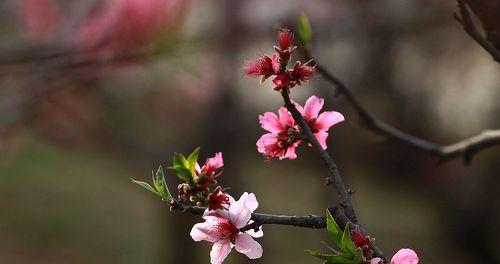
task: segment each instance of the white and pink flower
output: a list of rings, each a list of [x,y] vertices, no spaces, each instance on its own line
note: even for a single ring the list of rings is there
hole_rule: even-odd
[[[306,102],[305,106],[303,107],[295,102],[296,109],[303,115],[310,127],[315,137],[323,148],[324,149],[328,148],[326,143],[328,136],[328,131],[332,126],[341,122],[345,120],[344,116],[341,113],[333,111],[325,111],[320,114],[320,112],[323,107],[324,103],[324,99],[320,98],[316,96],[311,96]]]
[[[233,247],[239,252],[246,255],[249,259],[256,259],[261,257],[263,251],[261,245],[253,239],[264,236],[262,230],[255,232],[252,229],[241,233],[240,229],[251,223],[251,214],[258,207],[258,203],[254,194],[245,192],[238,201],[232,202],[227,210],[214,210],[212,211],[206,210],[203,218],[205,222],[194,225],[190,234],[194,241],[206,241],[214,243],[210,255],[212,264],[218,264],[222,263],[231,251]]]

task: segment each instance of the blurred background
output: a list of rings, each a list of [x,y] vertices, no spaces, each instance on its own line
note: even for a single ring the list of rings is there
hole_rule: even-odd
[[[244,78],[241,70],[244,60],[254,58],[260,50],[271,54],[278,27],[285,25],[295,29],[301,11],[308,15],[314,31],[313,56],[345,82],[374,114],[394,126],[428,140],[446,144],[474,135],[487,128],[498,128],[500,119],[500,84],[499,65],[467,35],[452,17],[457,4],[446,0],[296,0],[211,1],[193,0],[2,0],[0,9],[0,263],[209,263],[210,243],[193,243],[189,235],[192,224],[201,221],[199,217],[169,211],[167,204],[130,182],[130,178],[149,180],[151,170],[160,165],[169,166],[174,152],[188,153],[199,145],[202,149],[201,160],[218,151],[224,152],[225,170],[220,182],[236,197],[244,191],[254,192],[260,203],[259,212],[282,214],[323,214],[336,198],[334,190],[323,185],[326,172],[316,152],[302,146],[297,160],[265,162],[254,145],[263,132],[258,123],[258,115],[267,111],[276,111],[283,102],[270,83],[260,86],[258,80]],[[440,164],[436,159],[384,140],[361,128],[351,107],[318,75],[309,85],[293,89],[292,98],[302,103],[314,93],[326,99],[326,109],[340,111],[346,116],[346,122],[333,128],[329,141],[329,151],[340,168],[347,186],[355,191],[353,198],[360,220],[389,257],[401,247],[411,247],[418,252],[422,263],[500,263],[498,247],[500,201],[498,197],[500,148],[491,148],[478,154],[470,166],[465,166],[459,159]],[[321,241],[330,242],[324,230],[304,230],[281,226],[265,226],[263,239],[264,257],[251,263],[319,263],[305,253],[303,249],[326,250]],[[232,253],[224,263],[250,263],[244,255]],[[177,184],[177,178],[169,173],[167,180],[173,190]]]

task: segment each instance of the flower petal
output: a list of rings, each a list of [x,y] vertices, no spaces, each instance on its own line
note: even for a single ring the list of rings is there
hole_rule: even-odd
[[[203,241],[214,242],[220,239],[221,235],[218,231],[217,233],[216,225],[213,221],[217,222],[216,220],[212,219],[211,221],[207,220],[203,223],[199,223],[194,225],[190,233],[191,236],[194,241]],[[216,217],[211,216],[211,217],[216,218]]]
[[[251,211],[246,207],[245,202],[241,197],[240,200],[237,201],[231,204],[228,211],[229,211],[229,221],[234,224],[235,228],[241,228],[247,225],[251,217]]]
[[[223,262],[230,252],[232,247],[231,243],[229,239],[223,239],[225,240],[220,240],[216,242],[213,244],[212,249],[210,253],[211,260],[211,264],[220,264]]]
[[[263,114],[265,115],[260,115],[259,117],[259,121],[261,125],[262,128],[272,133],[278,133],[282,131],[283,130],[283,126],[278,119],[278,118],[274,113],[270,112],[267,112]]]
[[[281,107],[279,110],[279,120],[283,128],[286,126],[289,125],[287,126],[293,127],[294,125],[294,120],[292,116],[288,110],[284,107]],[[283,130],[285,129],[281,129]]]
[[[286,149],[286,153],[278,158],[280,158],[280,160],[284,159],[288,159],[292,160],[297,158],[296,150],[296,146],[294,144]]]
[[[391,260],[391,264],[416,264],[420,261],[416,253],[411,249],[407,248],[402,248],[404,249],[401,249],[393,256]]]
[[[345,120],[344,116],[341,113],[333,111],[325,111],[319,115],[314,126],[314,129],[316,129],[319,131],[325,131],[329,129],[332,126]]]
[[[268,146],[274,145],[278,143],[276,136],[276,135],[269,133],[262,135],[256,143],[258,150],[259,153],[266,154],[267,151],[265,150],[268,150]]]
[[[321,131],[319,132],[314,134],[315,137],[318,141],[322,147],[323,149],[327,149],[327,141],[326,143],[329,134],[327,132]]]
[[[248,209],[252,212],[256,210],[259,204],[254,194],[252,193],[248,194],[246,191],[241,197],[240,199]]]
[[[324,102],[324,100],[323,99],[316,96],[311,96],[306,102],[304,109],[305,109],[305,116],[308,121],[318,117],[318,115],[323,106]]]
[[[235,246],[236,250],[241,253],[246,255],[248,258],[252,259],[256,259],[262,257],[263,250],[260,244],[252,238],[249,234],[244,233],[240,234],[236,237]]]

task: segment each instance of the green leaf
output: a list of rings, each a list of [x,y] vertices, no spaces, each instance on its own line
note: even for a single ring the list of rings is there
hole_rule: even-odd
[[[354,256],[356,252],[356,248],[351,238],[349,223],[347,223],[344,230],[342,237],[341,248],[345,251],[351,254]]]
[[[338,247],[341,248],[343,233],[342,231],[336,223],[333,218],[331,214],[327,208],[326,212],[327,220],[327,230],[330,235]]]
[[[299,18],[299,24],[298,31],[299,37],[301,41],[306,48],[311,45],[310,44],[312,39],[312,30],[308,18],[305,14],[306,13],[301,13],[300,17]]]
[[[365,262],[364,259],[363,253],[361,249],[360,248],[356,248],[356,253],[355,251],[354,257],[352,261],[352,264],[361,264]]]
[[[187,159],[189,164],[189,169],[194,173],[196,163],[197,163],[200,151],[200,147],[198,147],[191,153]]]
[[[183,180],[187,183],[191,185],[194,183],[193,177],[191,172],[189,169],[182,166],[174,166],[168,168],[173,171],[179,178]]]
[[[168,200],[172,198],[169,190],[167,185],[163,169],[161,165],[160,165],[157,171],[153,176],[153,182],[155,187],[163,198],[166,200]]]
[[[155,194],[159,196],[160,196],[162,195],[151,186],[147,183],[142,181],[137,181],[133,179],[131,179],[132,181],[133,182]]]
[[[173,162],[173,166],[171,167],[179,166],[187,168],[190,167],[187,165],[189,165],[187,160],[183,155],[178,153],[174,153]]]
[[[324,254],[309,250],[306,250],[307,253],[315,257],[325,261],[325,263],[334,264],[347,264],[347,263],[351,264],[352,260],[351,256],[347,254],[341,253],[333,255],[329,254]]]

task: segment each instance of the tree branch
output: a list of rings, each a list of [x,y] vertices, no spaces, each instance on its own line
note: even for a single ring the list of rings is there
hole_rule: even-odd
[[[468,35],[472,38],[488,52],[492,56],[494,60],[500,63],[500,51],[495,48],[488,40],[484,38],[475,25],[470,14],[469,9],[463,0],[457,0],[458,7],[459,9],[460,15],[454,13],[454,18],[461,24]]]
[[[379,120],[366,109],[358,100],[350,89],[339,79],[319,64],[317,64],[317,71],[325,78],[325,80],[337,89],[337,93],[344,95],[348,102],[354,109],[357,113],[361,121],[365,128],[375,133],[388,139],[394,140],[400,143],[422,152],[438,157],[443,161],[462,156],[464,163],[469,164],[475,154],[484,149],[500,144],[500,130],[486,130],[477,135],[450,145],[441,145],[425,140],[404,132],[385,123]],[[317,63],[317,60],[314,60],[307,50],[303,49],[306,59],[312,59]]]
[[[340,204],[345,207],[346,215],[352,222],[357,223],[357,219],[351,200],[350,195],[342,181],[339,170],[334,162],[327,152],[325,151],[315,137],[309,126],[306,121],[302,115],[296,108],[294,104],[291,100],[289,96],[289,92],[288,88],[283,88],[281,93],[286,107],[300,127],[302,131],[305,135],[307,139],[320,154],[321,158],[328,170],[330,175],[327,179],[327,185],[333,184],[340,198]]]
[[[265,224],[284,225],[303,228],[321,229],[326,228],[326,219],[324,216],[312,215],[299,216],[277,215],[257,213],[252,213],[251,219],[255,222],[239,230],[243,232],[260,226]],[[177,210],[188,213],[196,215],[203,215],[206,209],[205,207],[201,207],[188,205],[184,205],[174,200],[170,204],[172,210]]]

